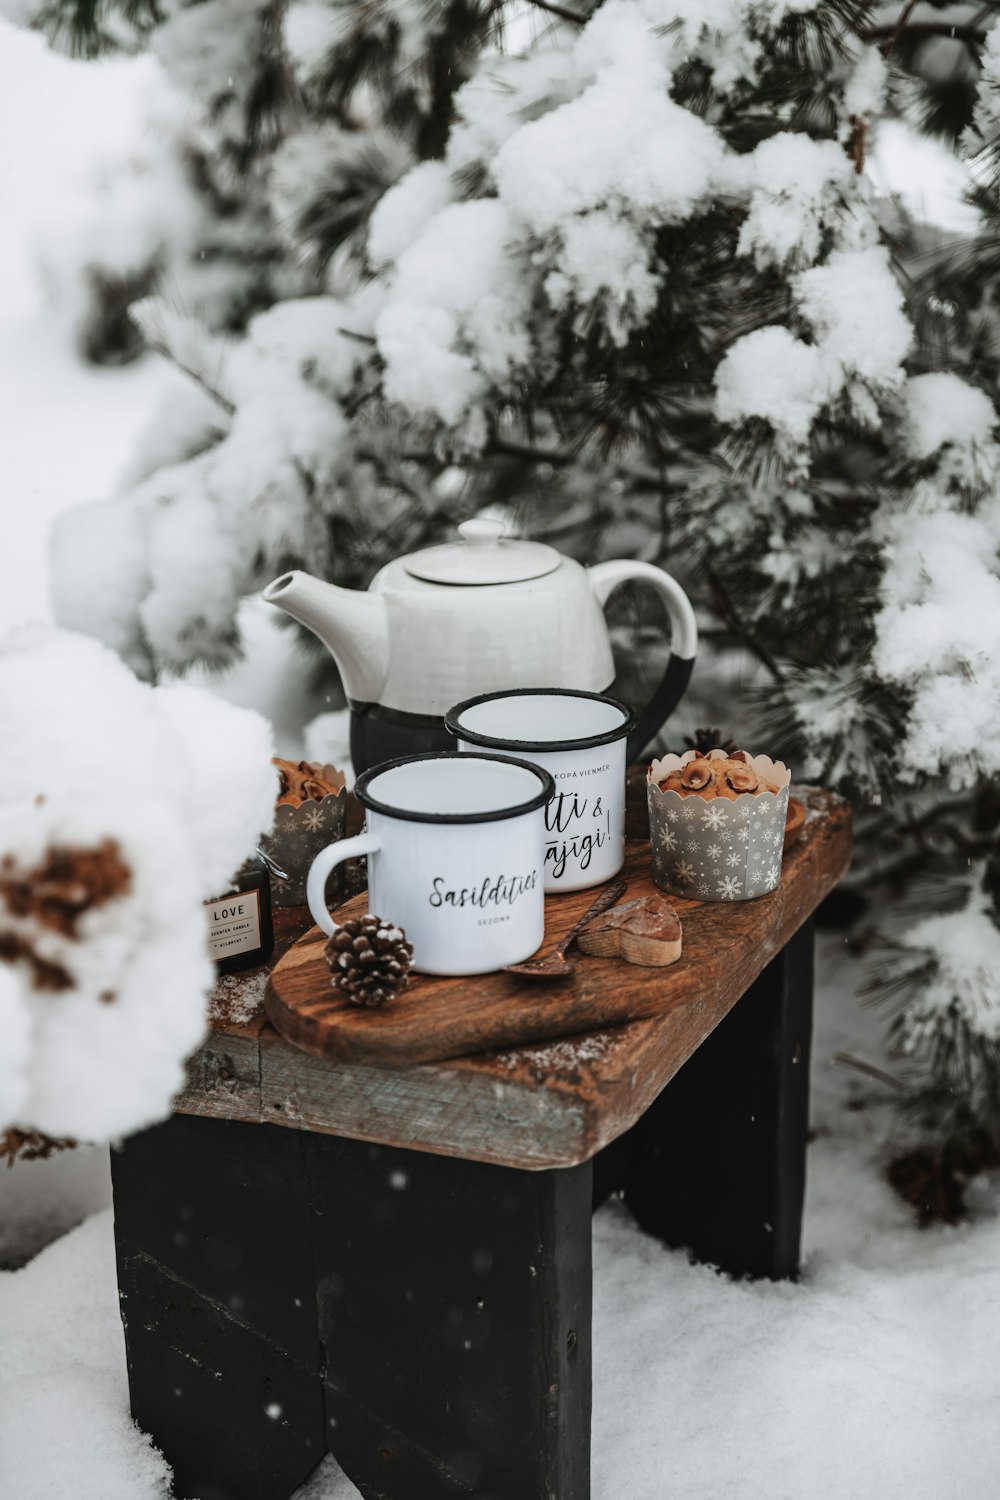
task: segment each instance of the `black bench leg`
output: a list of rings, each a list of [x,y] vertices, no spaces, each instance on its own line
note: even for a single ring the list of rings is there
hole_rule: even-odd
[[[641,1226],[670,1244],[689,1247],[697,1257],[735,1275],[778,1278],[795,1277],[799,1267],[808,1121],[809,1058],[812,1024],[813,974],[813,924],[807,923],[770,963],[752,987],[661,1094],[631,1134],[628,1156],[620,1176],[625,1199]]]
[[[589,1163],[572,1169],[532,1173],[314,1135],[306,1139],[316,1220],[316,1267],[320,1328],[325,1347],[329,1447],[366,1500],[588,1500],[590,1490],[591,1171]]]
[[[133,1414],[174,1467],[176,1493],[190,1500],[286,1500],[326,1453],[326,1441],[311,1249],[311,1209],[304,1156],[298,1133],[282,1128],[178,1116],[133,1138],[112,1156],[118,1269]]]

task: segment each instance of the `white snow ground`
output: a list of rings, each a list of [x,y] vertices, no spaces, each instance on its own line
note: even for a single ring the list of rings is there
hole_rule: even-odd
[[[733,1284],[646,1239],[613,1204],[595,1220],[594,1500],[954,1500],[993,1500],[1000,1470],[995,1343],[1000,1307],[1000,1191],[995,1179],[977,1183],[968,1225],[919,1233],[881,1178],[889,1116],[875,1085],[830,1063],[838,1049],[877,1058],[880,1023],[855,1007],[852,965],[835,940],[824,944],[813,1073],[815,1141],[811,1148],[804,1279],[795,1286]],[[36,222],[93,158],[127,137],[142,78],[127,68],[98,72],[48,56],[39,42],[0,19],[0,137],[19,146],[0,157],[0,499],[0,627],[48,613],[44,557],[48,519],[65,505],[108,489],[172,374],[154,361],[123,371],[87,371],[68,353],[64,312],[43,308],[25,249]],[[12,1500],[161,1500],[168,1494],[167,1466],[130,1421],[114,1270],[106,1152],[89,1149],[0,1172],[0,1265],[28,1264],[0,1274],[0,1493]],[[911,174],[939,222],[960,222],[953,180],[925,154],[911,169],[908,142],[889,142],[891,157]],[[275,716],[292,722],[286,663],[265,630],[260,670],[274,689]],[[354,1500],[354,1490],[329,1460],[301,1491],[297,1500]],[[230,685],[234,697],[261,691],[253,666]]]
[[[796,1285],[734,1283],[643,1236],[617,1204],[606,1206],[595,1219],[594,1500],[943,1500],[993,1500],[1000,1463],[995,1345],[1000,1299],[1000,1188],[984,1178],[973,1196],[974,1218],[961,1228],[919,1231],[879,1175],[889,1117],[877,1086],[830,1063],[837,1049],[877,1055],[878,1020],[859,1016],[853,996],[854,967],[835,938],[825,939],[813,1071],[815,1141],[810,1151],[805,1277]],[[55,1218],[92,1214],[17,1272],[0,1273],[0,1473],[13,1500],[165,1500],[166,1465],[129,1420],[106,1175],[93,1153],[84,1153],[79,1164],[86,1187],[69,1209],[65,1197],[72,1161],[19,1165],[0,1179],[0,1217],[14,1209],[30,1249],[35,1245],[25,1195]],[[300,1491],[297,1500],[356,1500],[357,1492],[329,1459]]]

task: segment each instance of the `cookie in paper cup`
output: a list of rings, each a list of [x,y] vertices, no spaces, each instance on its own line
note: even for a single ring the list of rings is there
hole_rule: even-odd
[[[670,755],[653,762],[646,776],[654,884],[673,895],[714,902],[749,900],[773,891],[779,884],[791,772],[782,764],[765,755],[729,757],[718,747],[704,756],[692,750],[682,756]],[[736,790],[735,786],[753,786],[755,790]]]
[[[315,857],[328,845],[345,836],[347,795],[344,774],[333,766],[308,763],[275,762],[284,770],[282,781],[285,789],[276,807],[272,832],[261,842],[267,857],[277,869],[271,872],[271,901],[278,906],[304,905],[306,901],[306,879]],[[331,899],[342,894],[331,877],[330,888]]]

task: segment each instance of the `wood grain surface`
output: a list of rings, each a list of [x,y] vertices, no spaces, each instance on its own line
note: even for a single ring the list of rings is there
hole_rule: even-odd
[[[717,916],[736,917],[735,927],[721,929],[721,946],[704,965],[705,941],[697,942],[682,900],[675,903],[684,924],[684,957],[675,967],[645,976],[663,997],[655,1014],[561,1039],[473,1055],[444,1063],[399,1068],[334,1062],[307,1054],[287,1043],[268,1022],[262,1002],[267,969],[227,977],[215,991],[209,1036],[189,1061],[187,1084],[174,1105],[181,1112],[282,1125],[531,1169],[571,1165],[587,1159],[631,1126],[845,872],[850,858],[851,820],[848,804],[821,789],[800,787],[795,792],[807,809],[803,837],[787,857],[781,889],[753,903],[710,908]],[[588,959],[586,965],[606,962],[626,996],[640,972],[626,965]],[[634,831],[644,826],[643,784],[637,774],[629,811]],[[298,935],[291,908],[277,940],[285,946]],[[754,911],[768,918],[754,930],[741,925]],[[543,1005],[545,992],[533,994],[534,1004]],[[675,989],[680,975],[685,975],[682,995]]]
[[[804,827],[806,815],[806,808],[796,797],[790,797],[787,812],[785,832],[783,843],[783,850],[785,854],[800,837]]]
[[[684,954],[668,976],[627,966],[621,958],[578,955],[572,975],[549,984],[543,995],[537,985],[504,972],[457,978],[415,974],[408,989],[384,1008],[355,1007],[333,987],[325,956],[326,936],[315,927],[296,942],[275,966],[265,996],[265,1009],[276,1030],[300,1049],[334,1061],[388,1067],[409,1066],[560,1038],[655,1015],[692,1001],[707,987],[716,987],[723,973],[741,972],[743,956],[760,955],[771,943],[781,947],[815,903],[818,883],[826,882],[826,860],[803,860],[801,844],[787,855],[779,890],[750,902],[708,903],[678,899],[672,901],[683,928]],[[593,890],[546,897],[546,933],[539,957],[552,949],[593,903]],[[648,841],[630,843],[623,873],[629,884],[623,900],[658,896],[652,880]],[[367,911],[366,893],[343,905],[334,915],[342,921]],[[839,859],[835,844],[829,845],[829,858]]]

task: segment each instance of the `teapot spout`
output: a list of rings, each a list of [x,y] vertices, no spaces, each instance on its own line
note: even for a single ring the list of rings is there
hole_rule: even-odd
[[[313,632],[324,644],[336,660],[348,699],[357,704],[377,701],[387,673],[388,661],[388,634],[384,599],[378,594],[340,587],[297,570],[281,575],[261,592],[265,601],[282,609]]]

